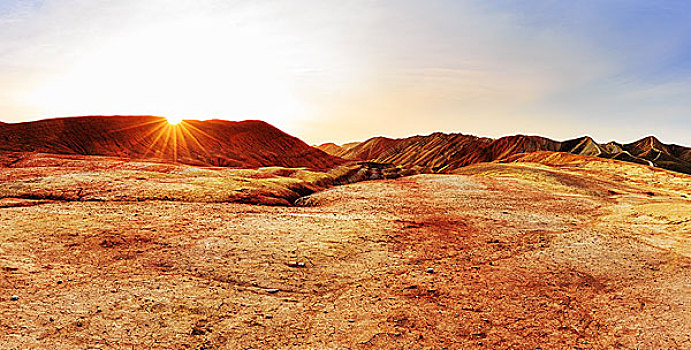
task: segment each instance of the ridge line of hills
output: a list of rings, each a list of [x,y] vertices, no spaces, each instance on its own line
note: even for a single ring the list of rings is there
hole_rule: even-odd
[[[295,168],[329,169],[346,161],[310,146],[301,140],[284,132],[265,122],[256,120],[240,121],[210,120],[204,121],[186,120],[177,125],[171,125],[164,117],[146,116],[85,116],[51,119],[18,123],[0,123],[0,154],[29,152],[38,153],[111,156],[124,158],[161,160],[199,166],[253,168],[272,166]]]
[[[328,143],[313,147],[263,121],[187,120],[172,126],[164,117],[148,116],[84,116],[15,123],[0,123],[0,152],[6,164],[22,153],[36,153],[108,156],[133,159],[159,160],[197,166],[218,167],[253,168],[276,166],[290,168],[308,168],[316,170],[326,170],[353,161],[364,161],[389,164],[408,169],[413,173],[450,173],[459,168],[476,163],[505,160],[518,154],[545,151],[598,157],[630,162],[691,174],[691,148],[662,142],[652,135],[628,144],[610,142],[601,144],[586,136],[564,141],[558,141],[539,136],[512,135],[495,139],[462,134],[437,132],[429,135],[400,138],[374,137],[362,142],[353,142],[342,145]]]
[[[340,146],[333,143],[326,143],[315,147],[343,159],[390,163],[399,166],[420,168],[421,172],[447,173],[462,167],[476,163],[500,160],[517,154],[542,151],[559,152],[612,159],[642,164],[684,173],[691,174],[691,148],[673,144],[665,144],[653,136],[648,136],[632,143],[622,144],[614,141],[602,144],[595,142],[591,137],[586,136],[564,141],[556,141],[545,137],[520,135],[507,136],[496,139],[456,133],[447,133],[437,132],[429,135],[400,138],[374,137],[362,142],[352,142]]]

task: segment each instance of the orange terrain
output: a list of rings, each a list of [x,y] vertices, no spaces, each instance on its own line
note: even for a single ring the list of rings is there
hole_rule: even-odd
[[[162,117],[148,116],[85,116],[77,117],[48,119],[22,123],[0,124],[0,155],[11,156],[15,153],[42,153],[87,156],[102,156],[165,161],[201,166],[249,168],[275,166],[298,168],[303,167],[326,170],[345,162],[341,159],[309,146],[301,140],[285,133],[264,121],[186,120],[174,125]]]
[[[691,176],[632,163],[546,152],[515,157],[504,163],[483,163],[460,169],[449,175],[423,175],[342,185],[299,199],[300,206],[262,206],[224,202],[224,196],[211,192],[209,201],[173,191],[168,198],[136,197],[149,186],[135,174],[181,189],[219,180],[210,170],[186,175],[186,169],[137,169],[134,165],[118,170],[119,181],[108,193],[85,197],[36,197],[29,194],[47,187],[95,184],[98,174],[85,178],[82,169],[64,170],[47,181],[33,175],[10,175],[14,170],[5,170],[0,205],[0,345],[4,349],[44,348],[59,349],[533,349],[691,349]],[[236,182],[266,191],[266,183],[245,182],[238,178]]]

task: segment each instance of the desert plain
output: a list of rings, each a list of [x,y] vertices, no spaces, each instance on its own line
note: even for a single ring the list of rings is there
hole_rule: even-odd
[[[52,0],[0,0],[0,350],[437,350],[659,350],[691,348],[691,0],[509,1],[449,0],[442,1]]]
[[[601,349],[691,349],[691,176],[634,163],[551,152],[537,152],[513,157],[505,161],[472,165],[447,174],[425,174],[334,185],[332,179],[304,170],[274,168],[234,170],[98,158],[31,155],[4,165],[0,171],[0,349]],[[249,194],[266,202],[247,201]]]

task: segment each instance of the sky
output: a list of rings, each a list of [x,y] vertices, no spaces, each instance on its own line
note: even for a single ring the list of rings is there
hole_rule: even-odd
[[[156,115],[190,119],[264,120],[312,144],[361,140],[374,136],[403,137],[440,131],[495,137],[516,134],[541,135],[560,140],[589,135],[600,141],[632,141],[651,134],[668,143],[691,146],[691,1],[597,1],[528,0],[524,1],[296,0],[291,1],[169,0],[0,0],[0,122],[15,122],[76,115]]]

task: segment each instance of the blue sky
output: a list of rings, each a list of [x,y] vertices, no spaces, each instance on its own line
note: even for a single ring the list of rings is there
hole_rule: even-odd
[[[311,143],[358,140],[378,135],[399,137],[436,131],[459,132],[495,137],[515,133],[537,134],[559,139],[590,135],[601,141],[617,140],[626,142],[652,134],[667,142],[691,145],[691,2],[679,1],[319,1],[126,0],[112,1],[82,0],[0,1],[0,120],[8,122],[84,114],[174,114],[193,119],[225,118],[231,120],[264,119]]]

